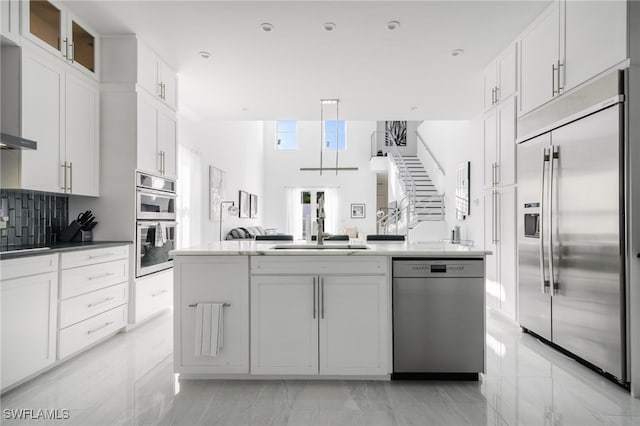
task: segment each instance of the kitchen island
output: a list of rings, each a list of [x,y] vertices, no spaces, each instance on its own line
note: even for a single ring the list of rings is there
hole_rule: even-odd
[[[474,260],[482,262],[482,272],[486,252],[448,243],[390,243],[350,244],[326,242],[326,248],[320,249],[302,244],[246,241],[227,241],[206,246],[174,250],[174,370],[183,379],[224,378],[318,378],[389,379],[393,371],[392,290],[393,261],[400,259],[433,259],[445,265],[449,262]],[[474,291],[482,296],[477,300],[475,324],[480,323],[477,349],[482,364],[474,372],[484,372],[484,277]],[[197,321],[197,314],[202,318],[202,308],[199,304],[219,304],[221,325],[209,315],[205,321]],[[453,323],[452,334],[457,332]]]

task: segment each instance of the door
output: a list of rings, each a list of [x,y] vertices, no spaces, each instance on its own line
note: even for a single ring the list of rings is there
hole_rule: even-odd
[[[496,60],[496,70],[498,74],[498,80],[496,98],[500,102],[506,99],[516,91],[516,47],[514,43]]]
[[[160,158],[157,145],[158,137],[158,114],[157,109],[152,99],[144,93],[138,93],[138,105],[137,109],[138,113],[137,122],[138,129],[137,130],[137,165],[138,169],[152,173],[159,174],[161,170],[160,167]]]
[[[490,109],[495,103],[495,89],[497,85],[497,79],[496,62],[492,62],[485,71],[483,75],[484,109],[486,110]]]
[[[89,28],[88,26],[71,13],[67,13],[67,35],[69,42],[69,61],[73,67],[86,74],[94,78],[96,77],[98,68],[98,49],[99,39],[97,33]]]
[[[546,256],[547,248],[543,243],[542,235],[533,232],[529,235],[525,235],[525,214],[537,214],[542,217],[543,229],[549,230],[548,215],[542,216],[543,207],[548,206],[548,179],[543,180],[543,163],[543,150],[550,147],[551,137],[548,133],[517,145],[518,190],[517,197],[517,219],[518,269],[519,313],[520,325],[551,341],[551,295],[544,289],[543,278],[548,280],[547,268],[542,266],[549,264]],[[544,193],[546,199],[542,199],[543,189],[543,183],[546,187]],[[541,259],[541,251],[546,254]],[[545,177],[548,170],[548,164],[545,173]]]
[[[1,331],[2,335],[1,362],[1,385],[3,389],[54,363],[56,351],[57,301],[57,272],[1,281]]]
[[[318,316],[317,277],[307,276],[252,276],[251,284],[251,374],[318,374]]]
[[[159,64],[160,75],[160,79],[163,84],[163,91],[162,95],[164,101],[168,106],[174,110],[178,109],[177,108],[177,80],[176,73],[165,64],[164,62],[160,61]]]
[[[498,195],[497,190],[490,190],[485,193],[484,201],[485,211],[485,225],[484,229],[485,249],[493,253],[486,256],[485,284],[486,288],[486,306],[492,309],[499,309],[501,292],[500,288],[498,264],[499,256],[498,235],[497,199]]]
[[[564,1],[565,12],[564,29],[565,44],[562,52],[564,56],[564,76],[562,85],[564,90],[568,90],[615,65],[627,58],[627,2],[621,1]]]
[[[64,130],[61,125],[64,121],[64,106],[63,102],[64,86],[64,73],[62,69],[63,63],[46,55],[34,53],[23,47],[22,76],[22,137],[37,141],[37,150],[22,150],[22,177],[21,188],[25,189],[59,193],[65,192],[64,175],[67,171],[62,167],[64,160]]]
[[[621,139],[620,128],[622,109],[616,105],[553,131],[551,140],[559,155],[554,164],[552,225],[553,237],[554,279],[558,294],[553,297],[553,342],[618,377],[623,377],[622,317],[624,313],[620,302],[624,295],[620,238],[620,210],[622,203],[620,191],[621,172],[620,155]]]
[[[497,130],[498,134],[497,139],[498,150],[497,159],[497,167],[495,171],[495,180],[497,185],[511,185],[516,183],[516,172],[515,168],[516,164],[515,154],[516,124],[516,113],[515,96],[501,103],[497,108]]]
[[[387,358],[388,342],[388,300],[386,290],[386,276],[327,277],[320,277],[319,301],[320,323],[320,374],[334,375],[351,374],[389,374]]]
[[[521,50],[521,77],[520,100],[520,113],[525,114],[553,98],[554,94],[554,86],[557,90],[557,82],[555,83],[554,70],[559,58],[559,3],[554,1],[537,22],[523,37],[520,42]]]
[[[159,80],[158,76],[159,70],[159,65],[157,57],[154,52],[138,40],[138,84],[152,95],[158,98],[160,97]]]
[[[228,373],[249,373],[249,301],[248,256],[218,257],[197,257],[187,258],[179,263],[176,269],[180,305],[180,324],[181,342],[176,346],[180,348],[180,367],[216,367],[207,371],[211,372],[216,371]],[[200,302],[228,303],[230,305],[223,308],[223,344],[217,357],[194,356],[196,308],[189,306]]]
[[[65,37],[66,31],[62,6],[56,2],[44,0],[27,0],[21,2],[23,7],[22,14],[22,35],[39,46],[58,56],[66,59],[69,52],[69,40]]]
[[[497,133],[496,112],[492,111],[484,118],[484,188],[492,188],[496,183],[496,176],[495,171],[497,159]]]
[[[66,81],[65,99],[66,107],[66,161],[70,165],[69,174],[69,183],[70,193],[80,195],[99,196],[99,133],[98,129],[99,115],[99,90],[96,83],[85,81],[70,72],[66,72]]]
[[[498,235],[499,245],[499,256],[498,269],[500,288],[500,310],[507,316],[516,322],[517,318],[517,287],[516,264],[516,188],[513,186],[500,189],[498,196],[498,207],[499,229]]]
[[[168,112],[164,106],[163,108],[158,110],[157,114],[158,126],[158,140],[157,144],[160,155],[160,166],[162,174],[171,177],[177,177],[176,162],[176,120],[174,114]]]

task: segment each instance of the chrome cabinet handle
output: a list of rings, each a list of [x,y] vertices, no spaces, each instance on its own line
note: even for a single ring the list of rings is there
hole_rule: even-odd
[[[66,160],[61,166],[61,167],[63,170],[63,174],[64,176],[63,181],[63,185],[61,188],[66,194],[67,188],[67,165]]]
[[[558,88],[557,93],[560,94],[560,91],[564,89],[564,85],[561,84],[561,67],[564,67],[564,64],[559,60],[558,59],[557,66],[557,77],[558,85],[557,83]]]
[[[115,275],[115,273],[114,273],[108,272],[110,273],[106,273],[94,276],[88,277],[88,280],[93,280],[103,278],[105,278],[112,275]]]
[[[544,242],[545,232],[544,221],[546,208],[545,207],[545,186],[546,164],[549,160],[548,148],[543,148],[542,155],[541,180],[540,213],[539,236],[539,252],[541,276],[541,291],[543,294],[547,293],[547,289],[549,286],[549,282],[546,278],[546,271],[544,257],[545,250],[544,249]]]
[[[96,259],[105,257],[112,256],[115,254],[113,253],[107,253],[105,254],[97,255],[91,256],[93,255],[88,256],[89,259]]]
[[[313,319],[316,319],[316,288],[317,284],[316,283],[317,277],[313,277]]]
[[[99,302],[92,303],[87,305],[88,308],[94,307],[108,302],[116,298],[114,297],[109,297]]]
[[[499,200],[500,195],[498,191],[495,191],[495,228],[494,226],[495,234],[495,244],[498,244],[500,241],[499,229],[500,219],[500,198]]]
[[[556,96],[558,93],[558,91],[556,89],[556,85],[555,80],[556,82],[556,64],[552,64],[552,97]]]
[[[161,99],[162,97],[162,82],[158,82],[157,84],[158,88],[157,94]]]
[[[321,300],[321,319],[324,319],[325,315],[325,306],[324,287],[324,277],[320,277]]]
[[[158,159],[159,163],[158,167],[158,171],[162,174],[162,151],[158,151],[157,156],[158,154]]]
[[[168,292],[169,291],[165,289],[160,291],[156,293],[154,293],[150,296],[152,297],[156,297],[163,294]]]
[[[497,162],[494,163],[495,171],[495,184],[498,185],[499,185],[500,181],[499,168],[499,163]]]
[[[65,38],[63,42],[64,42],[65,47],[65,51],[63,55],[63,56],[67,61],[69,58],[69,49],[68,38]]]
[[[70,52],[68,56],[68,60],[72,63],[74,63],[74,45],[75,44],[71,43],[69,45],[69,50]]]
[[[499,86],[496,86],[495,89],[495,103],[497,104],[499,101]]]
[[[111,321],[110,322],[106,322],[104,325],[92,330],[87,331],[87,335],[88,333],[89,335],[99,331],[109,326],[115,322]]]
[[[68,167],[69,169],[69,193],[72,193],[73,189],[73,170],[72,168],[73,164],[74,163],[70,162]]]
[[[163,170],[162,171],[163,175],[166,174],[166,153],[163,149],[162,154],[162,166]]]

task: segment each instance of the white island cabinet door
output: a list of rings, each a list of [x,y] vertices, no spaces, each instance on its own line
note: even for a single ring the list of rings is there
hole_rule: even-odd
[[[58,284],[57,271],[44,274],[1,281],[1,331],[2,335],[1,362],[1,386],[3,390],[54,363],[56,350],[57,288]]]
[[[251,283],[251,374],[318,374],[318,310],[316,277],[308,276],[252,276]]]
[[[320,374],[329,375],[384,375],[390,373],[388,358],[388,341],[389,313],[386,276],[339,276],[335,277],[320,277],[319,298],[320,324]]]
[[[179,257],[176,262],[174,303],[176,304],[176,340],[176,351],[174,358],[176,372],[197,374],[240,373],[245,374],[249,373],[249,299],[248,256],[194,256],[192,257]],[[230,306],[223,307],[223,338],[222,345],[217,356],[195,356],[196,307],[192,305],[205,302],[216,303],[226,303]]]

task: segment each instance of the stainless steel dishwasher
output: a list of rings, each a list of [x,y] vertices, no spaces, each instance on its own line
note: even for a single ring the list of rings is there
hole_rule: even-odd
[[[485,308],[484,263],[483,259],[393,259],[393,379],[444,379],[477,380],[479,372],[485,372]]]

